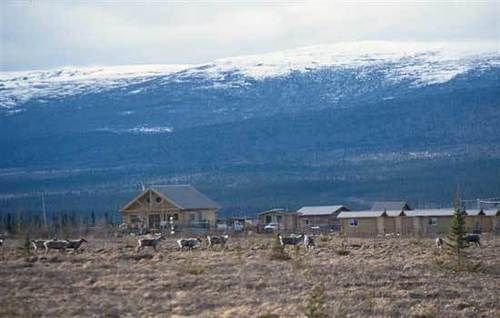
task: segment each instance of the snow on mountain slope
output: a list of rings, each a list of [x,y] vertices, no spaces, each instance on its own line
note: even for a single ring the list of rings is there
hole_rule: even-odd
[[[0,108],[11,108],[22,102],[26,101],[33,98],[39,98],[70,95],[92,91],[97,91],[139,83],[147,80],[152,77],[168,75],[188,68],[191,65],[131,65],[127,66],[85,67],[64,67],[59,69],[12,72],[0,72]]]
[[[265,54],[220,59],[200,67],[187,69],[184,73],[189,74],[203,73],[216,79],[223,73],[234,72],[256,79],[263,79],[268,77],[283,76],[295,71],[303,72],[327,67],[357,69],[389,63],[395,63],[388,68],[387,73],[389,79],[398,80],[405,78],[414,79],[421,84],[443,83],[479,64],[500,65],[500,49],[497,43],[491,42],[453,42],[449,43],[437,42],[393,42],[373,41],[371,42],[349,42],[326,45],[319,45]]]
[[[0,108],[12,108],[30,99],[57,97],[104,90],[143,82],[154,77],[165,77],[165,81],[191,81],[196,78],[204,78],[213,82],[213,88],[227,88],[225,73],[238,74],[244,77],[259,80],[271,77],[285,76],[294,71],[303,72],[325,68],[342,69],[352,69],[361,78],[371,69],[376,68],[382,71],[387,81],[396,82],[407,80],[418,86],[445,82],[471,69],[500,65],[500,50],[497,42],[453,42],[449,43],[427,42],[348,42],[326,45],[321,45],[264,54],[219,59],[209,63],[197,65],[156,65],[99,67],[85,68],[67,67],[55,70],[0,73]],[[128,93],[137,93],[140,91],[131,91]]]

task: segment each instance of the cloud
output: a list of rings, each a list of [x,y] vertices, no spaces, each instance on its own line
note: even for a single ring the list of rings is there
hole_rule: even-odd
[[[409,41],[498,40],[500,27],[498,16],[500,3],[493,1],[467,3],[457,2],[399,2],[301,1],[245,1],[241,2],[211,1],[188,2],[178,1],[167,3],[151,1],[107,2],[39,2],[2,2],[0,9],[2,13],[0,29],[1,42],[0,53],[2,70],[46,68],[68,65],[171,63],[198,63],[222,57],[266,52],[309,45],[342,41],[371,40],[400,40]]]

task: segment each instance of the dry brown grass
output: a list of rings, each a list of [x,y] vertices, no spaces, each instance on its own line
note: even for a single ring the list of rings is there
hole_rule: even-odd
[[[481,249],[470,249],[472,256],[481,258],[481,271],[454,273],[438,266],[440,257],[433,247],[433,240],[400,239],[349,239],[348,243],[337,237],[327,237],[317,241],[318,248],[311,251],[288,249],[289,260],[270,260],[270,255],[273,237],[255,235],[250,238],[231,238],[226,250],[209,251],[204,248],[190,252],[177,251],[173,238],[163,242],[159,253],[147,249],[136,255],[133,245],[126,238],[112,241],[92,240],[81,252],[61,254],[53,251],[46,258],[42,255],[27,257],[22,248],[23,241],[9,241],[0,260],[0,317],[7,317],[79,317],[148,317],[152,316],[173,317],[304,317],[316,308],[332,317],[355,317],[366,316],[389,317],[500,317],[498,289],[500,279],[499,242],[487,239]],[[340,250],[348,251],[347,255],[338,256]],[[316,288],[321,285],[321,294]]]

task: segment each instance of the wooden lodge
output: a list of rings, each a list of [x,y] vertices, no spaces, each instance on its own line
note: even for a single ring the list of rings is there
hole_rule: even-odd
[[[197,227],[206,228],[215,226],[217,218],[217,213],[220,207],[217,203],[210,199],[190,185],[165,185],[163,186],[153,186],[143,191],[123,207],[120,211],[122,215],[123,222],[131,228],[159,229],[169,223],[171,219],[176,226]]]

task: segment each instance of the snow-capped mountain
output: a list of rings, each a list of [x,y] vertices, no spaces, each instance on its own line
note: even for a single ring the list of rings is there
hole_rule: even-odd
[[[500,187],[500,54],[496,43],[416,43],[363,42],[324,45],[251,56],[225,58],[198,65],[163,65],[96,67],[67,67],[58,70],[0,73],[0,197],[27,197],[35,191],[51,191],[60,195],[61,204],[69,208],[74,201],[79,208],[85,202],[98,202],[103,210],[113,209],[120,204],[117,193],[125,193],[130,185],[148,181],[155,184],[184,182],[198,185],[228,208],[247,203],[248,211],[269,208],[269,204],[292,207],[309,204],[327,204],[400,199],[448,202],[458,183],[467,197],[492,197]],[[81,192],[93,194],[91,200],[70,197]],[[7,204],[0,202],[0,211],[9,209]]]
[[[0,72],[0,108],[13,108],[32,99],[56,98],[65,96],[98,92],[142,83],[155,78],[162,78],[164,82],[193,80],[193,78],[209,80],[211,87],[222,88],[248,85],[248,80],[260,80],[288,75],[293,72],[309,72],[322,69],[353,70],[357,72],[357,76],[361,78],[374,69],[380,69],[385,80],[393,82],[410,81],[415,85],[426,85],[445,82],[472,69],[490,67],[500,64],[500,51],[497,43],[485,42],[431,43],[371,42],[355,42],[313,46],[265,54],[226,58],[199,65],[143,65],[96,67],[65,67],[60,69],[17,72]],[[228,75],[237,76],[228,82]],[[140,92],[132,89],[131,94]]]

